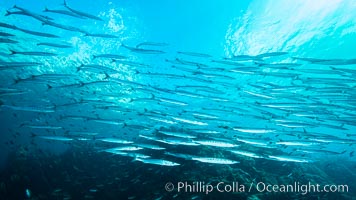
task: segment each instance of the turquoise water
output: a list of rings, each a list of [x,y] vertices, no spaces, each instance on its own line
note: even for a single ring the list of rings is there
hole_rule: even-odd
[[[0,195],[5,199],[272,199],[351,199],[355,194],[355,177],[356,89],[356,55],[353,49],[356,42],[356,3],[352,1],[227,1],[218,2],[188,1],[98,1],[94,2],[70,1],[65,5],[60,1],[25,1],[5,0],[0,3],[0,114],[1,120]],[[279,185],[277,191],[268,191],[266,185]],[[304,189],[310,185],[322,185],[320,190]],[[287,185],[291,187],[288,191],[280,189]],[[230,186],[237,190],[229,190]]]

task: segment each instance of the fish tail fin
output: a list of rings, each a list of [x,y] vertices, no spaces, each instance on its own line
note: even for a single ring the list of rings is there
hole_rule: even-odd
[[[293,77],[293,80],[291,82],[292,85],[295,86],[299,84],[294,82],[297,81],[302,81],[302,80],[299,75],[295,75],[297,76]]]
[[[81,87],[85,86],[85,83],[81,81],[79,81],[79,87]],[[83,100],[84,99],[80,100],[83,101]]]
[[[265,65],[265,63],[259,62],[255,60],[252,62],[256,65],[260,66]]]
[[[105,76],[104,79],[108,79],[111,78],[109,74],[105,72],[105,74],[104,72]]]
[[[14,80],[14,85],[18,83],[22,80],[20,77],[16,76]]]
[[[48,12],[49,11],[47,7],[44,7],[46,8],[42,11],[44,12]]]
[[[131,48],[126,45],[122,43],[121,46],[125,48],[131,50],[129,49]]]
[[[31,136],[32,138],[37,136],[35,133],[31,132]]]
[[[57,109],[57,105],[53,103],[53,109],[56,113]],[[63,127],[60,129],[65,129]]]
[[[82,65],[76,68],[76,72],[79,72],[81,69]]]
[[[152,92],[151,95],[150,99],[155,99],[155,96]]]
[[[12,14],[9,10],[6,10],[6,12],[4,16],[8,16]]]
[[[11,54],[9,55],[13,55],[18,53],[17,52],[13,50],[10,50]]]
[[[93,57],[93,60],[97,58],[97,56],[95,55],[91,56]]]
[[[19,126],[19,128],[23,127],[28,124],[25,123],[21,123]]]
[[[114,59],[112,59],[112,63],[115,62],[117,61]]]
[[[49,90],[53,88],[53,86],[49,85],[50,84],[45,85],[47,86],[47,90]]]

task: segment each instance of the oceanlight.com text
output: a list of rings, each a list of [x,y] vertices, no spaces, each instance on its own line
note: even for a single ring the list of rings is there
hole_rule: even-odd
[[[257,193],[255,192],[261,193],[265,192],[270,193],[286,193],[290,192],[299,193],[303,195],[310,193],[325,193],[348,192],[349,188],[348,185],[342,185],[328,184],[322,185],[309,182],[307,184],[303,184],[299,182],[295,182],[291,184],[269,184],[262,182],[253,182],[249,184],[242,184],[238,182],[226,183],[228,182],[219,182],[214,184],[208,183],[201,181],[196,182],[178,182],[175,184],[171,182],[166,183],[165,187],[166,191],[171,192],[175,191],[179,192],[190,193],[203,193],[208,194],[212,192],[231,193],[229,192],[240,193],[249,192]]]

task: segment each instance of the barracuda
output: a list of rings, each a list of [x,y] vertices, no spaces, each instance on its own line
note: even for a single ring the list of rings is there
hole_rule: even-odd
[[[47,140],[62,141],[72,141],[73,139],[71,138],[59,136],[38,136],[39,138]]]
[[[263,134],[276,132],[276,130],[266,129],[253,129],[237,128],[233,128],[233,130],[245,133],[250,133]]]
[[[176,132],[160,131],[158,132],[161,133],[165,135],[178,137],[192,139],[197,137],[195,136],[194,136],[184,133]]]
[[[49,9],[46,7],[43,11],[43,12],[47,12],[60,14],[69,16],[83,19],[86,18],[75,13],[65,10],[61,10]]]
[[[267,157],[273,160],[285,162],[292,162],[303,163],[307,163],[311,162],[311,161],[301,158],[290,157],[284,156],[269,156]]]
[[[230,165],[240,163],[237,161],[226,159],[221,158],[207,157],[192,157],[192,161],[193,160],[205,163],[216,164],[221,164]]]
[[[232,152],[234,154],[240,155],[253,158],[263,158],[263,156],[258,155],[254,153],[245,151],[232,150],[229,152]]]
[[[139,161],[147,164],[151,164],[165,166],[178,166],[181,164],[174,162],[170,161],[161,159],[149,159],[135,158],[136,161]]]
[[[63,2],[64,7],[65,7],[72,12],[78,15],[83,17],[97,20],[102,21],[103,21],[102,19],[98,17],[91,14],[76,10],[68,6],[65,0],[64,0],[64,4]]]
[[[209,146],[220,147],[224,148],[228,148],[237,147],[238,145],[230,143],[220,141],[210,140],[194,140],[194,142],[195,142],[202,145]]]
[[[130,144],[134,143],[133,141],[123,140],[125,139],[110,138],[104,138],[100,139],[97,139],[104,142],[112,143],[121,144]]]

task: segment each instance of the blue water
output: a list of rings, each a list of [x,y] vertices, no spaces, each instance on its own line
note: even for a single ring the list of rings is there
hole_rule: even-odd
[[[257,0],[209,2],[195,0],[167,1],[67,1],[68,7],[99,17],[103,20],[80,18],[42,11],[46,8],[70,11],[61,1],[5,0],[0,2],[0,22],[16,26],[17,28],[0,27],[0,117],[1,121],[0,194],[4,199],[215,199],[351,199],[355,194],[355,182],[356,84],[356,54],[354,50],[356,43],[356,2],[351,0],[339,1],[261,1]],[[220,192],[178,191],[178,182],[215,184],[222,181],[228,183],[236,181],[245,185],[262,182],[281,185],[298,183],[302,184],[347,185],[349,191],[325,192],[268,192],[264,191]],[[14,14],[6,16],[6,11],[19,11],[14,4],[27,11],[52,18],[39,20],[29,16]],[[140,144],[157,145],[165,150],[157,150],[146,148],[135,151],[111,151],[117,147],[139,147]],[[56,35],[60,38],[50,38],[26,33],[26,30]],[[125,57],[114,62],[112,58],[94,57],[101,54],[113,54]],[[45,45],[39,43],[66,44],[72,47],[62,48]],[[79,30],[68,30],[52,26],[51,22]],[[107,142],[107,138],[125,140],[127,144]],[[171,181],[175,190],[168,192],[164,185]],[[33,62],[31,66],[14,66],[17,62]],[[86,36],[86,34],[107,34],[99,37]],[[40,52],[55,54],[38,56]],[[151,163],[158,160],[172,163]],[[5,32],[14,36],[1,36]]]

